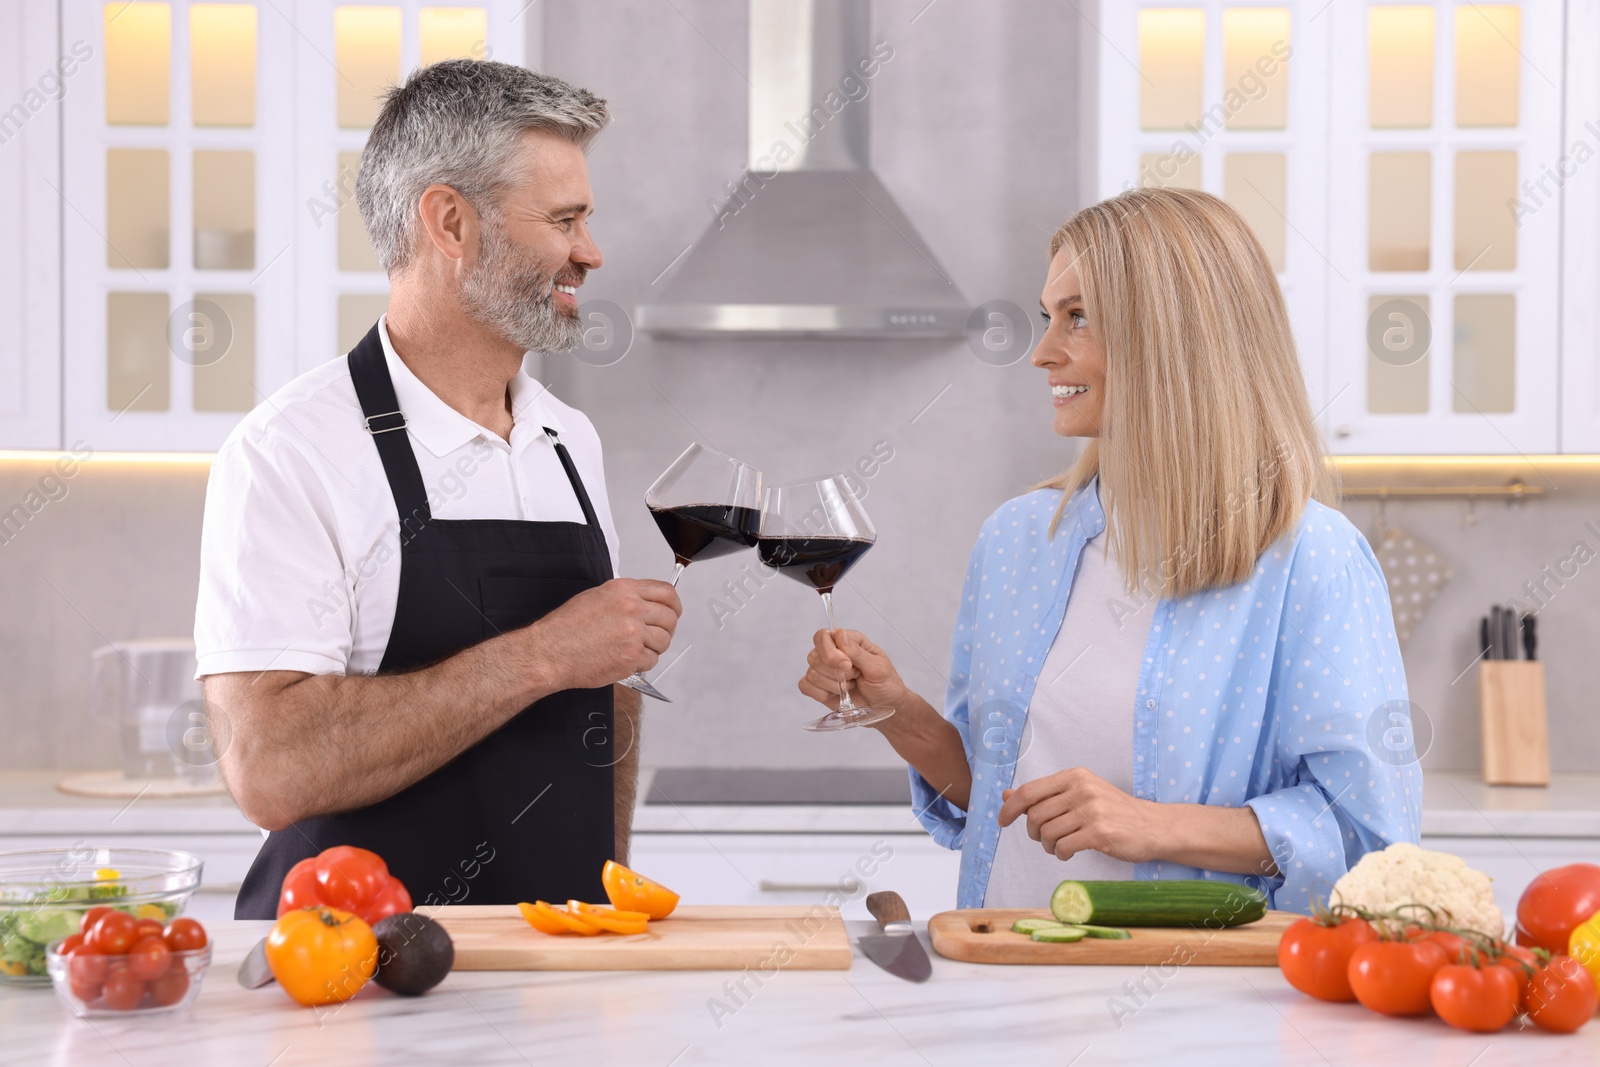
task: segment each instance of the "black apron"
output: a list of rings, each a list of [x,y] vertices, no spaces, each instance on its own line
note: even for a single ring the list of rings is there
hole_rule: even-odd
[[[538,701],[444,766],[393,796],[361,809],[307,819],[269,835],[240,888],[236,919],[274,919],[282,880],[294,863],[334,845],[355,845],[378,853],[407,888],[416,904],[503,904],[540,899],[605,901],[600,869],[614,851],[613,734],[612,688],[566,690]],[[400,582],[395,618],[379,674],[421,669],[502,633],[528,625],[579,593],[613,577],[604,536],[575,465],[553,430],[547,428],[587,523],[487,519],[434,520],[375,326],[347,357],[353,381],[394,497],[401,525]]]

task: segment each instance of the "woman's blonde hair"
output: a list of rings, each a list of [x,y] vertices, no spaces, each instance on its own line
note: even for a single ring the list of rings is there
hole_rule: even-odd
[[[1309,498],[1332,504],[1337,497],[1304,385],[1286,307],[1270,262],[1248,224],[1225,200],[1198,190],[1138,187],[1079,211],[1058,229],[1049,245],[1052,259],[1064,249],[1077,275],[1090,331],[1103,348],[1106,368],[1100,437],[1089,439],[1070,469],[1040,485],[1066,491],[1049,530],[1053,537],[1067,498],[1098,473],[1110,547],[1128,586],[1170,598],[1237,583],[1249,577],[1263,551],[1297,523]]]

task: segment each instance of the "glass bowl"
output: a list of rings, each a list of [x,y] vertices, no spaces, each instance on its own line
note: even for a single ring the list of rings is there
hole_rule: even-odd
[[[117,972],[127,970],[127,956],[59,955],[57,943],[52,943],[45,954],[49,978],[57,994],[70,1012],[77,1017],[149,1015],[184,1012],[191,1006],[199,993],[202,980],[211,960],[213,946],[208,942],[203,948],[172,953],[162,975],[150,981],[116,977]],[[125,1002],[118,1002],[113,986],[117,983],[127,983],[122,991],[129,999]]]
[[[0,852],[0,981],[40,985],[48,981],[45,957],[46,945],[79,931],[84,911],[102,905],[165,923],[180,913],[201,881],[202,860],[188,853],[157,849],[77,847]]]

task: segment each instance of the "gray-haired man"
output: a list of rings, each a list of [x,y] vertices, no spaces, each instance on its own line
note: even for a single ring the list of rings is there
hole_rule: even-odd
[[[451,61],[419,70],[389,96],[364,150],[357,190],[361,214],[392,284],[388,313],[349,354],[299,377],[245,418],[217,455],[208,485],[196,630],[199,669],[223,745],[222,772],[244,814],[271,832],[241,889],[237,917],[273,918],[282,881],[294,864],[336,844],[376,851],[420,903],[599,899],[602,862],[625,853],[636,761],[637,696],[612,684],[654,664],[672,638],[682,605],[667,583],[616,578],[615,542],[597,438],[588,420],[520,372],[524,351],[572,349],[582,335],[575,291],[602,259],[587,227],[592,207],[584,150],[609,119],[604,101],[558,80],[496,62]]]

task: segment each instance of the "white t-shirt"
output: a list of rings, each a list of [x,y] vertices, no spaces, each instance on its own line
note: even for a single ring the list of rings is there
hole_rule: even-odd
[[[218,451],[210,471],[204,513],[195,636],[199,675],[273,669],[312,673],[371,674],[379,668],[394,622],[400,575],[398,510],[377,450],[366,428],[345,357],[320,365],[286,385],[245,417]],[[505,519],[584,522],[583,511],[544,427],[554,428],[570,453],[594,507],[618,574],[617,539],[606,492],[600,441],[587,417],[553,397],[542,384],[520,372],[508,385],[514,422],[509,442],[446,405],[395,354],[382,319],[379,331],[389,372],[434,517],[445,519]]]
[[[1133,715],[1139,675],[1157,597],[1126,592],[1105,532],[1088,541],[1081,553],[1061,626],[1046,657],[1028,711],[1012,787],[1074,767],[1084,767],[1126,793],[1133,792]],[[1132,864],[1095,851],[1082,851],[1062,862],[1029,837],[1025,817],[1002,829],[984,901],[984,907],[1046,908],[1052,891],[1064,879],[1133,879]]]

